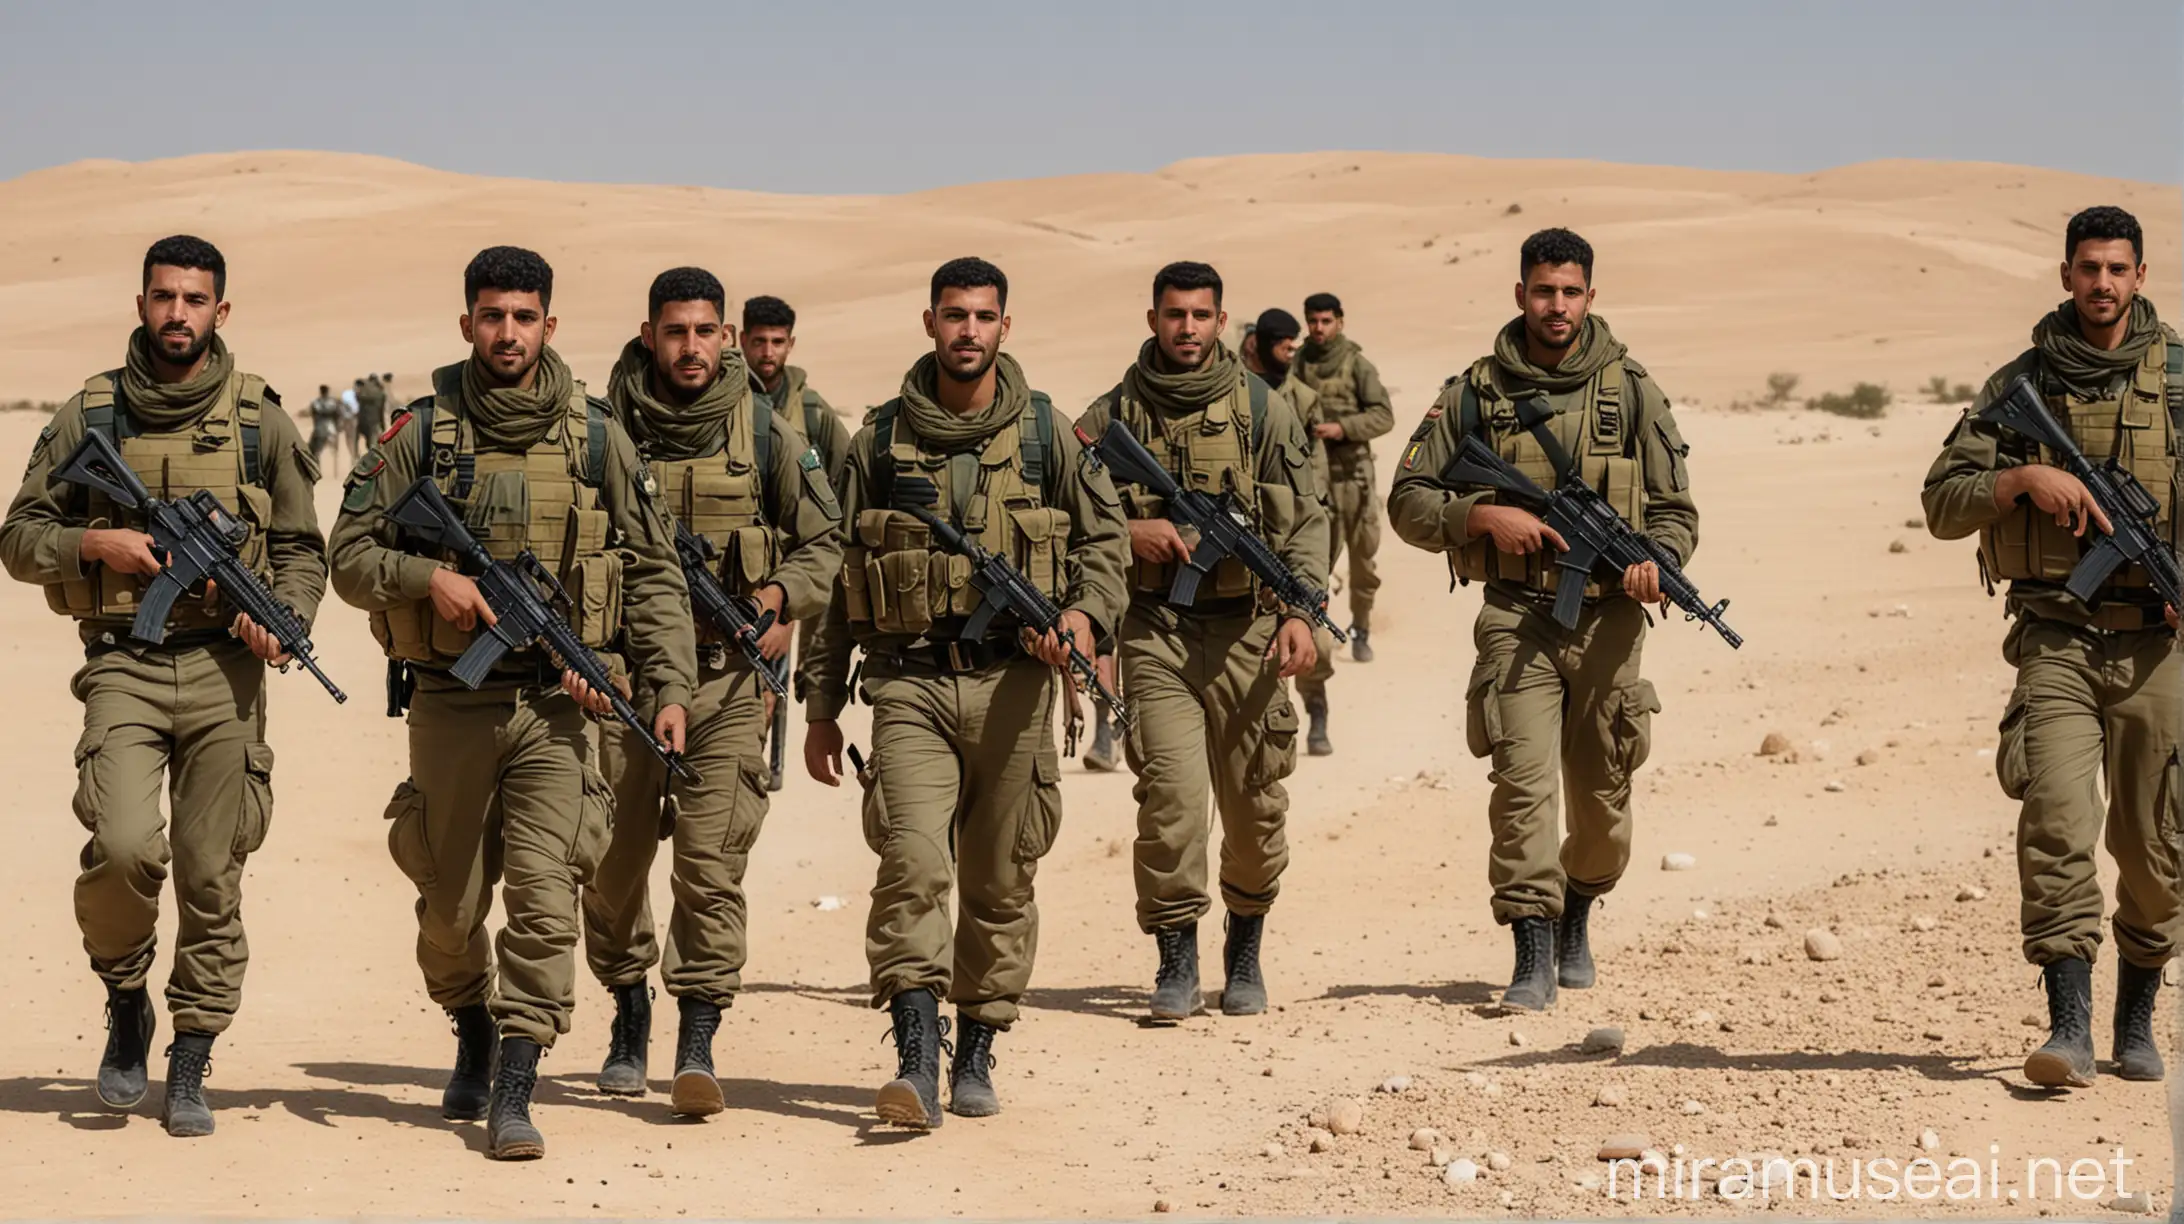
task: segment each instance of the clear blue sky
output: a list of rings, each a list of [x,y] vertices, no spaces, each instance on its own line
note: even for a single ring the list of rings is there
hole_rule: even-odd
[[[972,181],[1090,171],[1148,170],[1188,156],[1343,148],[1586,158],[1730,169],[1801,171],[1884,157],[1992,160],[2175,183],[2184,139],[2184,23],[2177,0],[1919,0],[1777,3],[1682,0],[1338,4],[946,3],[706,2],[683,4],[391,0],[167,3],[0,0],[0,178],[87,157],[142,159],[197,152],[294,147],[374,153],[465,172],[574,180],[683,183],[797,192],[891,192]]]

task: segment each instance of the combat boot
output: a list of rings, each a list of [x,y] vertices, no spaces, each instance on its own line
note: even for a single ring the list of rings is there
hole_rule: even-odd
[[[1549,920],[1542,917],[1522,917],[1510,923],[1515,945],[1515,966],[1510,986],[1505,990],[1500,1007],[1505,1011],[1544,1011],[1555,1002],[1557,991],[1553,961],[1555,930]]]
[[[1224,958],[1225,981],[1220,1008],[1225,1015],[1238,1016],[1262,1014],[1266,1009],[1267,997],[1259,960],[1260,947],[1265,919],[1264,915],[1241,915],[1230,913],[1227,918]]]
[[[210,1056],[216,1035],[202,1032],[178,1031],[167,1051],[169,1065],[161,1114],[162,1124],[170,1136],[181,1138],[210,1136],[214,1131],[214,1118],[202,1094],[202,1083],[210,1069]]]
[[[1370,663],[1373,659],[1373,653],[1369,643],[1369,631],[1363,627],[1352,628],[1350,645],[1352,661],[1356,663]]]
[[[1307,753],[1312,756],[1328,756],[1334,752],[1328,734],[1329,707],[1324,692],[1307,698],[1305,706],[1309,721],[1307,740]]]
[[[647,1086],[649,1039],[651,1021],[651,990],[645,981],[609,989],[616,1009],[610,1032],[610,1047],[598,1077],[597,1086],[602,1093],[630,1096],[643,1095]]]
[[[1107,709],[1103,704],[1094,703],[1093,743],[1081,757],[1085,770],[1095,772],[1113,772],[1117,764],[1112,727]]]
[[[537,1065],[542,1053],[540,1043],[528,1038],[512,1036],[501,1038],[494,1066],[488,1111],[488,1155],[495,1160],[528,1160],[541,1158],[546,1153],[543,1137],[530,1118],[530,1106],[537,1079]]]
[[[991,1071],[996,1061],[991,1053],[991,1045],[999,1029],[981,1022],[959,1011],[957,1016],[956,1045],[951,1051],[949,1112],[968,1117],[989,1117],[1000,1113],[1000,1107],[991,1079]]]
[[[1182,1020],[1203,1011],[1199,974],[1197,930],[1196,921],[1177,926],[1161,928],[1153,932],[1159,954],[1159,963],[1149,1008],[1152,1019],[1165,1021]]]
[[[2160,968],[2142,968],[2119,959],[2117,996],[2115,1004],[2112,1052],[2120,1079],[2135,1081],[2158,1081],[2164,1079],[2164,1067],[2153,1033],[2153,1017],[2161,988],[2163,972]]]
[[[879,1090],[875,1109],[882,1122],[923,1130],[938,1128],[944,1121],[939,1099],[939,1054],[947,1023],[938,1013],[938,999],[930,990],[920,989],[898,992],[889,1002],[898,1057],[898,1076]]]
[[[675,1115],[693,1117],[709,1116],[721,1112],[725,1106],[723,1093],[715,1075],[713,1041],[720,1023],[722,1007],[707,1000],[686,995],[678,1000],[680,1014],[675,1075],[672,1090],[672,1108]]]
[[[1595,980],[1595,970],[1590,951],[1587,926],[1590,908],[1595,898],[1576,889],[1565,886],[1563,911],[1556,928],[1555,957],[1557,982],[1561,988],[1582,989],[1591,987]]]
[[[489,1101],[492,1069],[499,1042],[497,1028],[485,1004],[479,1003],[450,1010],[449,1014],[458,1043],[454,1067],[443,1093],[442,1111],[444,1119],[456,1121],[473,1121],[485,1118]]]
[[[2085,959],[2067,958],[2043,966],[2043,976],[2049,1004],[2050,1034],[2046,1043],[2027,1057],[2023,1073],[2033,1084],[2045,1087],[2091,1087],[2095,1077],[2095,1063],[2091,1030],[2091,963]]]
[[[148,1090],[148,1055],[156,1027],[156,1014],[146,989],[122,990],[109,986],[107,1009],[109,1036],[97,1074],[97,1093],[103,1104],[116,1109],[131,1109],[142,1101]]]

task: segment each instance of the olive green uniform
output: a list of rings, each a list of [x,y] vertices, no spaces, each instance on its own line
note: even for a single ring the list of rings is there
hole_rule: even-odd
[[[802,368],[791,365],[785,368],[782,383],[771,393],[765,391],[754,373],[750,378],[755,399],[787,418],[809,445],[817,449],[830,487],[839,488],[844,479],[852,433],[839,413],[808,383],[808,375]],[[797,656],[799,663],[794,675],[792,693],[801,702],[809,690],[802,660],[809,659],[817,629],[816,618],[798,615]]]
[[[1340,440],[1322,440],[1328,474],[1324,485],[1332,532],[1330,571],[1349,549],[1348,594],[1353,628],[1370,630],[1371,613],[1380,584],[1376,561],[1381,532],[1380,506],[1371,440],[1391,432],[1394,426],[1392,405],[1376,367],[1352,343],[1331,371],[1307,359],[1301,346],[1287,382],[1300,382],[1319,397],[1320,421],[1341,424],[1345,435]]]
[[[213,406],[189,425],[159,431],[133,419],[114,400],[115,375],[101,375],[62,407],[38,439],[23,483],[0,529],[0,560],[17,580],[45,585],[52,608],[77,619],[87,658],[70,687],[84,706],[84,730],[73,755],[79,779],[73,809],[89,836],[81,854],[74,909],[94,972],[114,990],[142,990],[153,965],[160,889],[172,869],[177,899],[177,948],[166,994],[176,1030],[217,1034],[226,1030],[239,1005],[249,954],[239,904],[245,861],[266,839],[271,814],[273,753],[265,741],[265,664],[227,633],[232,613],[189,597],[177,603],[164,644],[152,647],[129,636],[144,578],[83,565],[79,546],[87,526],[143,527],[143,519],[53,476],[85,436],[87,403],[121,428],[120,452],[155,496],[173,500],[207,488],[254,529],[242,557],[307,624],[314,616],[326,582],[326,558],[311,496],[319,472],[275,394],[255,377],[232,371]],[[256,481],[247,472],[245,427],[256,432]],[[162,820],[159,798],[165,776],[172,820]]]
[[[1332,482],[1328,444],[1311,432],[1323,419],[1318,394],[1296,377],[1286,377],[1275,392],[1289,401],[1309,447],[1315,488],[1332,533],[1334,529],[1332,507],[1327,503]],[[1297,678],[1297,692],[1308,704],[1325,699],[1327,681],[1333,677],[1335,645],[1332,637],[1324,627],[1313,623],[1313,633],[1316,657],[1313,669]],[[1329,569],[1332,565],[1334,538],[1331,534]]]
[[[864,648],[861,693],[873,708],[870,786],[864,805],[864,834],[880,860],[866,936],[874,1007],[885,1007],[898,993],[923,988],[954,1001],[966,1017],[1003,1030],[1013,1024],[1032,969],[1038,927],[1033,882],[1038,860],[1052,847],[1061,819],[1060,773],[1051,720],[1057,681],[1053,669],[1020,652],[1016,627],[1006,620],[981,643],[959,642],[958,631],[980,602],[966,560],[935,550],[922,523],[888,506],[875,472],[914,470],[940,486],[939,510],[987,548],[1005,555],[1064,610],[1082,612],[1102,636],[1121,618],[1127,545],[1120,507],[1106,473],[1084,463],[1082,448],[1044,396],[1034,394],[1024,412],[976,445],[950,453],[917,438],[898,400],[882,406],[854,437],[842,486],[844,560],[839,581],[808,662],[808,720],[834,720],[849,699],[851,647]],[[951,884],[960,895],[961,917],[951,925],[948,912]],[[1026,474],[1028,451],[1042,470]]]
[[[727,1006],[738,989],[747,949],[744,873],[769,806],[763,746],[766,690],[746,659],[709,623],[697,625],[699,684],[690,711],[686,760],[704,779],[666,792],[666,770],[642,740],[618,723],[603,729],[603,762],[617,812],[612,842],[583,894],[585,943],[590,969],[609,988],[636,984],[661,960],[649,899],[648,879],[659,841],[673,837],[672,906],[663,981],[669,993]],[[640,444],[659,507],[711,541],[721,557],[723,586],[732,595],[747,596],[772,583],[783,588],[785,617],[804,621],[821,613],[840,565],[839,511],[819,454],[787,420],[746,398],[700,454],[680,453],[662,437]],[[635,437],[646,433],[625,406],[620,419]],[[760,412],[772,442],[754,441]]]
[[[1285,830],[1288,795],[1281,782],[1295,770],[1298,718],[1276,661],[1265,657],[1278,623],[1277,611],[1261,606],[1254,578],[1234,559],[1223,562],[1200,588],[1193,608],[1179,609],[1166,602],[1177,566],[1131,559],[1130,600],[1117,645],[1118,674],[1134,719],[1124,744],[1138,806],[1138,834],[1133,847],[1138,921],[1144,932],[1194,923],[1210,909],[1207,876],[1209,798],[1222,823],[1219,880],[1224,907],[1233,915],[1263,915],[1274,901],[1289,858]],[[1186,487],[1240,490],[1262,538],[1300,578],[1318,588],[1325,585],[1328,534],[1306,434],[1289,402],[1239,365],[1233,390],[1184,414],[1154,407],[1127,394],[1124,383],[1089,406],[1078,426],[1095,439],[1119,416]],[[1165,517],[1165,508],[1141,485],[1118,489],[1129,518]]]
[[[2018,840],[2023,948],[2028,961],[2043,966],[2063,959],[2097,960],[2104,903],[2096,872],[2096,842],[2103,835],[2118,868],[2115,936],[2122,959],[2143,968],[2159,967],[2175,955],[2179,918],[2178,745],[2184,684],[2173,636],[2139,566],[2118,571],[2090,609],[2061,586],[2096,532],[2078,539],[2024,499],[2006,511],[1994,505],[1995,483],[2002,468],[2052,460],[1998,427],[1972,419],[2022,374],[2034,375],[2054,416],[2095,463],[2116,457],[2160,504],[2158,528],[2174,548],[2184,543],[2175,512],[2181,484],[2173,408],[2184,407],[2165,367],[2178,340],[2166,327],[2140,367],[2093,395],[2074,394],[2043,378],[2039,359],[2031,351],[1997,371],[1956,426],[1926,478],[1923,499],[1930,531],[1944,540],[1980,533],[1981,570],[1988,583],[2008,581],[2007,608],[2014,619],[2002,649],[2018,677],[2001,722],[1995,769],[2006,795],[2021,801]]]
[[[1556,481],[1543,449],[1516,422],[1512,395],[1536,392],[1487,359],[1447,383],[1405,449],[1389,498],[1389,517],[1398,536],[1415,547],[1449,554],[1453,573],[1484,581],[1487,590],[1473,631],[1478,660],[1465,689],[1467,746],[1475,756],[1492,758],[1489,877],[1496,922],[1561,917],[1565,885],[1596,897],[1615,886],[1631,858],[1631,777],[1650,754],[1651,717],[1660,707],[1653,685],[1639,676],[1647,619],[1643,608],[1622,593],[1619,576],[1589,587],[1577,628],[1564,631],[1549,614],[1555,580],[1551,559],[1497,553],[1489,536],[1474,537],[1467,526],[1471,507],[1495,499],[1491,491],[1445,487],[1438,477],[1461,443],[1467,385],[1476,398],[1478,426],[1498,451],[1545,487]],[[1682,441],[1668,401],[1639,363],[1624,356],[1571,391],[1544,393],[1555,416],[1549,427],[1589,481],[1622,515],[1685,564],[1697,546],[1697,519]],[[1557,842],[1558,797],[1566,805],[1568,834]]]
[[[534,649],[511,652],[474,692],[446,672],[472,638],[435,615],[428,594],[430,577],[447,562],[412,550],[382,515],[429,468],[423,461],[426,427],[405,416],[390,441],[352,471],[332,539],[334,586],[344,600],[370,613],[374,635],[415,680],[409,715],[411,772],[387,806],[389,852],[417,889],[418,959],[431,999],[449,1010],[486,1002],[502,1034],[549,1045],[570,1025],[581,884],[594,873],[610,840],[613,795],[593,760],[587,715],[559,687],[560,670]],[[529,451],[485,448],[466,417],[461,365],[435,371],[431,413],[429,469],[496,559],[528,549],[570,589],[579,639],[598,649],[621,639],[630,648],[634,687],[660,706],[692,704],[695,654],[690,608],[669,525],[641,491],[637,450],[625,431],[576,382],[563,418]],[[498,980],[484,930],[495,884],[504,881],[505,924],[497,940]]]

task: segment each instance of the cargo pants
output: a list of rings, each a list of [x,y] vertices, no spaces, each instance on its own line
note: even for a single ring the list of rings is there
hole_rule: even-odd
[[[241,915],[241,883],[246,858],[263,844],[270,824],[273,753],[265,742],[264,664],[237,641],[178,650],[130,645],[90,656],[72,680],[71,691],[84,706],[84,729],[73,755],[79,780],[72,807],[90,836],[81,852],[73,905],[93,972],[114,989],[143,989],[155,956],[160,891],[172,868],[177,911],[177,947],[165,994],[176,1031],[225,1032],[238,1009],[249,952]],[[163,821],[159,800],[165,782],[173,820]]]
[[[923,987],[956,1004],[964,1015],[1003,1030],[1014,1024],[1033,969],[1039,923],[1033,888],[1037,863],[1052,847],[1061,821],[1060,768],[1051,727],[1056,674],[1037,660],[1022,658],[962,674],[906,673],[887,661],[867,658],[863,687],[872,711],[871,784],[863,803],[864,834],[880,859],[866,931],[874,1008],[884,1007],[898,993]],[[960,898],[960,918],[950,923],[950,889]]]
[[[1133,849],[1138,924],[1146,932],[1196,922],[1208,912],[1209,800],[1222,825],[1219,880],[1224,907],[1242,917],[1267,913],[1289,860],[1285,831],[1288,796],[1282,781],[1295,771],[1299,720],[1276,662],[1264,658],[1278,620],[1264,613],[1201,618],[1142,600],[1132,601],[1118,643],[1118,669],[1134,722],[1125,740],[1126,759],[1137,778],[1132,793],[1138,805],[1138,833]]]
[[[418,960],[432,1002],[448,1010],[485,1002],[503,1036],[526,1037],[548,1047],[570,1026],[580,885],[593,874],[610,838],[612,792],[592,761],[588,719],[557,686],[514,686],[492,683],[474,692],[443,676],[420,671],[409,717],[411,776],[398,786],[387,810],[390,855],[417,888]],[[485,933],[496,884],[503,884],[504,925],[491,948]]]
[[[1661,709],[1654,687],[1639,675],[1647,613],[1633,600],[1616,595],[1584,608],[1575,630],[1564,630],[1545,613],[1489,585],[1474,630],[1478,661],[1467,686],[1466,737],[1472,755],[1491,759],[1489,878],[1494,918],[1501,925],[1526,917],[1560,918],[1565,884],[1590,896],[1602,895],[1617,883],[1630,862],[1632,776],[1650,755],[1652,715]],[[1564,809],[1568,834],[1558,837],[1558,807]]]
[[[2117,903],[2113,921],[2119,956],[2140,968],[2160,967],[2175,955],[2180,910],[2179,737],[2184,678],[2173,635],[2165,628],[2105,633],[2021,614],[2005,640],[2004,655],[2019,674],[2001,723],[1995,770],[2006,794],[2022,801],[2017,836],[2023,946],[2028,961],[2042,965],[2064,958],[2097,960],[2104,904],[2096,869],[2096,842],[2103,838],[2118,867]]]
[[[638,736],[618,722],[601,724],[603,770],[613,793],[615,816],[611,841],[583,895],[584,941],[590,970],[609,989],[639,983],[662,957],[649,901],[649,877],[660,841],[672,838],[671,887],[673,898],[662,978],[669,995],[731,1005],[747,954],[747,904],[742,880],[767,812],[769,773],[762,750],[765,687],[740,661],[729,670],[711,670],[702,680],[692,705],[685,760],[703,779],[695,784],[677,781],[671,796],[665,794],[666,770]]]
[[[1369,454],[1333,470],[1326,498],[1332,535],[1330,574],[1341,561],[1346,547],[1349,553],[1347,579],[1352,628],[1370,629],[1371,612],[1381,583],[1376,559],[1381,537],[1381,500],[1375,492],[1376,479],[1372,459]]]

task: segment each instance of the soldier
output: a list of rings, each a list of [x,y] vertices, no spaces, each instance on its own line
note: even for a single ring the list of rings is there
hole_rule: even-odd
[[[0,559],[14,578],[44,586],[49,607],[76,620],[87,657],[71,688],[84,705],[84,731],[76,749],[75,815],[89,832],[75,888],[75,911],[92,968],[107,986],[109,1035],[97,1076],[97,1094],[109,1108],[130,1109],[144,1097],[155,1016],[145,985],[155,956],[158,897],[172,865],[178,915],[177,947],[166,993],[174,1027],[161,1120],[175,1137],[210,1135],[215,1123],[201,1092],[212,1046],[238,1009],[249,951],[239,908],[244,862],[268,836],[274,756],[265,738],[264,664],[287,662],[277,642],[246,616],[224,617],[215,594],[177,601],[160,646],[133,639],[130,630],[147,581],[162,569],[141,515],[54,476],[90,430],[105,434],[156,497],[177,500],[207,489],[252,528],[241,557],[308,624],[324,591],[327,564],[311,496],[319,472],[277,396],[259,377],[240,371],[218,332],[229,316],[224,256],[201,238],[176,235],[152,244],[143,262],[139,317],[121,368],[93,376],[40,433],[25,478],[0,530]],[[159,804],[164,775],[172,819],[163,825]]]
[[[667,796],[665,769],[635,734],[617,724],[604,730],[603,764],[615,798],[614,838],[583,895],[586,951],[591,970],[616,1001],[611,1048],[598,1078],[601,1092],[640,1096],[645,1090],[651,1011],[646,976],[660,959],[647,883],[659,841],[672,835],[672,910],[663,980],[681,1012],[672,1096],[674,1113],[691,1117],[717,1113],[725,1106],[714,1072],[712,1043],[723,1009],[733,1004],[746,954],[744,872],[767,811],[762,685],[742,653],[727,646],[717,626],[697,624],[699,683],[690,712],[690,763],[704,778]],[[839,511],[819,453],[783,418],[755,402],[741,354],[730,344],[722,283],[703,268],[685,267],[662,272],[651,285],[647,320],[625,348],[608,384],[614,416],[636,440],[658,508],[713,544],[721,561],[716,574],[731,595],[747,598],[781,620],[760,639],[764,655],[779,659],[790,648],[790,625],[822,611],[840,564]]]
[[[1466,743],[1475,756],[1492,758],[1490,879],[1494,918],[1514,931],[1515,969],[1502,1006],[1512,1010],[1544,1010],[1561,987],[1586,988],[1595,980],[1586,927],[1590,903],[1615,885],[1630,861],[1631,778],[1650,753],[1650,717],[1660,709],[1654,686],[1640,677],[1640,655],[1648,620],[1643,604],[1662,601],[1657,564],[1646,562],[1588,584],[1577,628],[1563,631],[1548,611],[1557,582],[1551,552],[1566,543],[1530,512],[1496,503],[1490,491],[1444,485],[1439,478],[1465,436],[1477,436],[1545,487],[1559,481],[1545,440],[1554,442],[1627,521],[1685,563],[1697,545],[1697,512],[1690,490],[1685,447],[1665,395],[1590,309],[1593,299],[1591,245],[1567,229],[1532,234],[1522,246],[1516,300],[1521,314],[1499,333],[1492,354],[1447,382],[1405,449],[1389,498],[1389,517],[1399,537],[1418,548],[1447,553],[1455,576],[1487,587],[1474,631],[1479,657],[1466,687]],[[1530,432],[1517,425],[1516,405],[1539,399],[1554,417]],[[1568,834],[1556,845],[1558,788],[1567,807]]]
[[[362,457],[361,445],[358,438],[363,386],[365,382],[360,378],[340,395],[339,429],[346,460],[353,463]]]
[[[604,713],[607,701],[532,648],[510,652],[475,691],[448,672],[491,613],[474,580],[394,526],[383,514],[420,476],[432,475],[497,559],[528,550],[575,595],[571,626],[587,647],[627,643],[635,686],[656,709],[655,731],[680,752],[695,678],[695,647],[687,595],[670,528],[643,489],[637,448],[603,401],[589,398],[552,347],[552,269],[528,249],[492,246],[465,270],[461,331],[472,353],[432,374],[432,391],[399,419],[386,443],[351,471],[333,536],[334,586],[344,600],[370,613],[371,632],[390,659],[390,705],[409,704],[410,772],[387,805],[389,852],[417,889],[418,959],[431,999],[452,1015],[459,1046],[441,1108],[450,1120],[488,1119],[488,1151],[496,1159],[536,1159],[545,1145],[528,1112],[539,1058],[570,1022],[580,887],[595,871],[610,839],[612,792],[592,760],[585,712]],[[498,981],[485,930],[494,885],[505,878],[506,922],[497,939]]]
[[[882,1120],[925,1130],[940,1124],[938,1051],[948,1025],[937,1013],[943,992],[958,1005],[949,1109],[967,1117],[999,1112],[990,1077],[993,1038],[1013,1024],[1031,973],[1038,924],[1032,878],[1060,823],[1059,762],[1051,727],[1056,668],[1068,658],[1059,635],[1032,638],[1007,622],[983,640],[961,640],[960,631],[981,600],[965,559],[941,551],[924,524],[894,506],[928,504],[992,552],[1007,557],[1063,609],[1060,633],[1086,654],[1122,613],[1125,534],[1120,508],[1104,470],[1090,466],[1068,425],[999,348],[1008,331],[1006,276],[981,259],[945,263],[934,273],[925,325],[935,349],[907,372],[898,397],[877,408],[854,438],[842,488],[844,562],[812,651],[804,763],[817,781],[839,786],[843,737],[835,718],[848,700],[851,646],[865,649],[861,691],[873,708],[872,782],[864,806],[864,835],[881,859],[866,936],[874,1006],[890,1009],[900,1069],[877,1096]],[[960,894],[961,916],[952,931],[947,912],[952,881]]]
[[[2164,967],[2177,951],[2180,852],[2175,818],[2180,702],[2184,688],[2173,635],[2178,610],[2164,606],[2137,564],[2118,570],[2087,605],[2064,586],[2088,546],[2112,525],[2084,486],[2041,448],[1976,416],[2020,375],[2031,378],[2053,415],[2095,463],[2113,460],[2138,480],[2159,507],[2156,527],[2174,549],[2180,544],[2176,497],[2178,431],[2184,427],[2184,345],[2140,293],[2146,276],[2141,226],[2127,211],[2104,205],[2079,212],[2067,225],[2060,282],[2070,297],[2033,326],[2032,347],[1991,376],[1926,477],[1923,498],[1929,530],[1943,540],[1978,533],[1981,577],[2008,581],[2006,607],[2013,620],[2002,649],[2018,678],[2000,725],[1996,770],[2005,795],[2022,802],[2017,837],[2024,955],[2043,970],[2051,1035],[2023,1064],[2026,1078],[2043,1087],[2090,1087],[2096,1072],[2091,1026],[2092,966],[2102,942],[2103,895],[2097,879],[2095,842],[2102,832],[2119,871],[2114,926],[2118,957],[2112,1045],[2117,1074],[2128,1080],[2160,1080],[2165,1073],[2151,1027]]]
[[[360,452],[367,453],[373,448],[384,429],[387,401],[387,392],[377,373],[368,376],[358,386],[358,410],[356,427]]]
[[[1246,368],[1264,379],[1290,402],[1308,437],[1315,484],[1324,507],[1332,484],[1328,445],[1313,432],[1323,422],[1318,394],[1301,379],[1289,377],[1302,328],[1294,316],[1275,307],[1261,313],[1255,323],[1246,327],[1238,352]],[[1328,731],[1329,713],[1325,682],[1333,675],[1333,640],[1326,629],[1313,625],[1316,662],[1310,671],[1297,678],[1297,691],[1304,701],[1308,721],[1306,748],[1310,755],[1325,756],[1333,753]]]
[[[330,385],[322,384],[319,389],[319,395],[307,405],[312,428],[309,444],[311,456],[315,465],[320,463],[325,450],[336,445],[339,434],[342,406],[341,401],[331,395]]]
[[[1370,440],[1393,430],[1393,409],[1376,368],[1345,333],[1342,303],[1331,293],[1316,293],[1304,300],[1307,339],[1296,352],[1294,374],[1299,382],[1320,396],[1320,422],[1312,427],[1313,435],[1325,445],[1330,478],[1326,488],[1334,531],[1330,567],[1349,548],[1349,599],[1352,618],[1350,646],[1352,661],[1363,663],[1372,659],[1369,635],[1371,613],[1380,582],[1375,561],[1380,538],[1380,511],[1375,489],[1375,472]]]
[[[1118,669],[1136,717],[1124,744],[1139,808],[1134,857],[1138,925],[1155,939],[1159,960],[1149,1009],[1153,1020],[1178,1021],[1202,1011],[1196,924],[1211,907],[1206,885],[1209,798],[1222,823],[1220,890],[1227,914],[1222,1009],[1228,1015],[1259,1014],[1267,1005],[1259,958],[1264,923],[1288,860],[1284,779],[1295,769],[1297,720],[1285,681],[1311,668],[1316,658],[1311,622],[1303,612],[1272,604],[1240,561],[1222,561],[1186,609],[1167,602],[1178,567],[1192,552],[1157,499],[1140,486],[1122,487],[1131,549],[1128,610],[1116,640]],[[1225,326],[1220,275],[1204,263],[1176,262],[1156,273],[1147,321],[1152,333],[1116,387],[1090,405],[1077,424],[1093,438],[1119,420],[1188,488],[1231,492],[1254,519],[1253,528],[1304,582],[1324,586],[1327,563],[1327,522],[1310,470],[1310,443],[1289,402],[1242,366],[1218,338]]]

